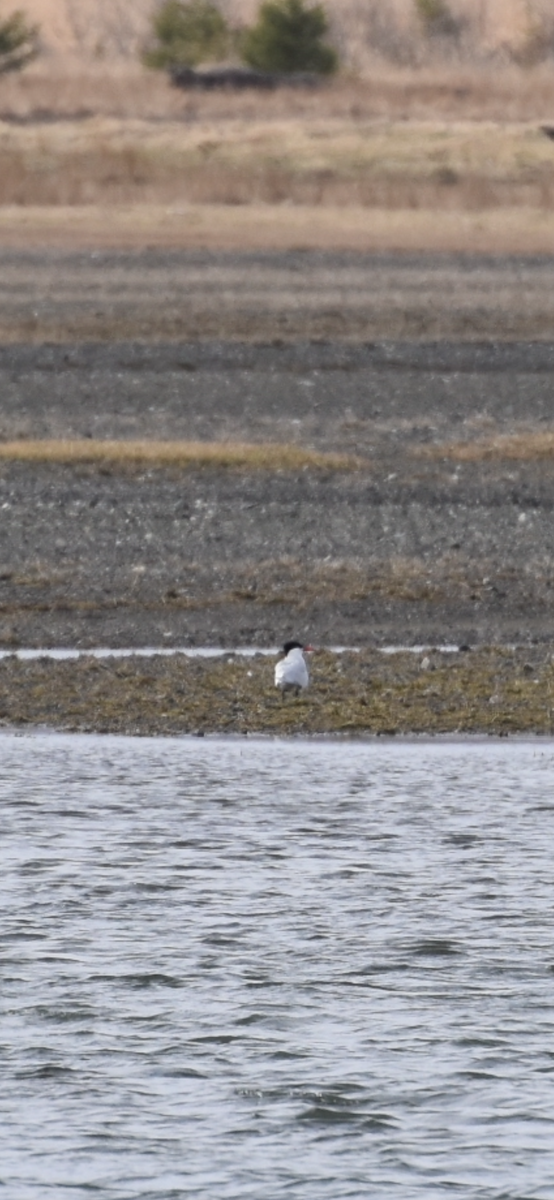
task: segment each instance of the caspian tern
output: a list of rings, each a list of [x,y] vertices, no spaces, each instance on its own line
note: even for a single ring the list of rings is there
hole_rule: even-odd
[[[275,667],[275,686],[280,688],[282,692],[292,691],[297,695],[309,685],[309,674],[307,665],[303,653],[312,652],[314,648],[310,646],[304,646],[296,641],[289,641],[284,644],[283,650],[285,657],[278,661]]]

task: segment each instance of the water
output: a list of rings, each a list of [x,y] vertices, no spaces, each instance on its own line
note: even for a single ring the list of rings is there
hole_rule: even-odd
[[[338,743],[8,735],[1,737],[1,907],[0,1194],[8,1200],[70,1200],[193,1197],[197,1200],[338,1200],[367,1197],[550,1200],[554,1197],[554,876],[552,862],[554,747],[551,743]]]
[[[282,652],[280,647],[253,647],[241,646],[228,649],[217,647],[153,647],[119,648],[102,647],[86,649],[70,648],[34,648],[0,649],[0,660],[14,657],[22,661],[46,659],[61,660],[71,660],[83,657],[92,657],[98,659],[136,657],[151,657],[155,656],[170,657],[180,654],[190,657],[213,658],[234,656],[251,658],[257,655],[274,656]],[[418,654],[437,649],[442,653],[456,653],[460,647],[453,645],[443,645],[436,647],[422,645],[410,646],[391,646],[377,647],[383,654],[392,654],[403,652]],[[360,647],[326,646],[327,650],[333,653],[357,652]]]

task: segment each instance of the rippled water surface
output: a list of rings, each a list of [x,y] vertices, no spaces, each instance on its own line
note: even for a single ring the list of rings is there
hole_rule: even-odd
[[[551,743],[365,744],[6,735],[0,741],[1,906],[0,1192],[7,1200],[174,1197],[238,1200],[448,1197],[554,1200],[554,747]]]

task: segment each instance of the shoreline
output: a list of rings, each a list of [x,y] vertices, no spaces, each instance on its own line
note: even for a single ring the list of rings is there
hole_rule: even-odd
[[[123,739],[139,737],[143,740],[196,743],[200,741],[244,744],[246,738],[249,744],[270,744],[282,742],[308,745],[353,743],[380,747],[389,744],[402,747],[415,746],[446,746],[467,745],[471,746],[510,745],[543,745],[554,742],[554,733],[523,733],[497,734],[491,733],[437,734],[372,734],[356,735],[327,733],[314,735],[304,734],[257,734],[216,732],[210,733],[158,734],[154,735],[146,734],[136,735],[121,733],[112,734],[104,731],[60,729],[44,726],[0,726],[0,738],[48,738]]]

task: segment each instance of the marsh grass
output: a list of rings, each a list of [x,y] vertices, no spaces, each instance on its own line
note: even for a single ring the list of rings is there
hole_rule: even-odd
[[[312,451],[290,444],[209,443],[181,441],[107,441],[93,439],[59,440],[50,439],[0,442],[0,460],[61,464],[97,464],[119,469],[138,467],[177,468],[211,467],[218,468],[239,468],[253,470],[300,470],[305,469],[350,470],[359,468],[361,461],[353,456]]]
[[[509,435],[495,435],[481,438],[468,442],[456,442],[418,448],[413,453],[420,457],[433,458],[447,458],[462,462],[500,461],[504,460],[517,461],[550,461],[554,459],[554,430],[546,430],[538,432],[534,431],[516,433]]]

